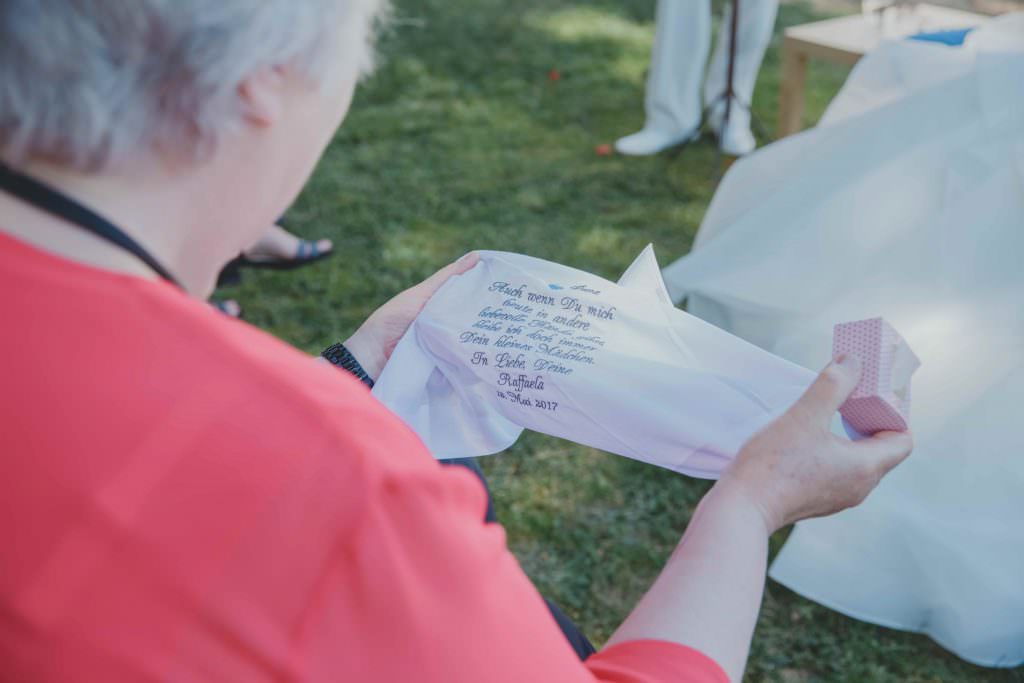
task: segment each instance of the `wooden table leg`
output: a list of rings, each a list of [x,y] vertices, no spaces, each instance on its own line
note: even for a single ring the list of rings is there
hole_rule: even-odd
[[[805,86],[807,63],[807,55],[785,39],[782,48],[782,75],[780,87],[779,110],[777,126],[777,138],[782,138],[800,131],[802,127],[802,118],[804,110]]]

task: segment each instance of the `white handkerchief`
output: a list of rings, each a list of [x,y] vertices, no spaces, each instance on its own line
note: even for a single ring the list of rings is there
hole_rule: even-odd
[[[481,252],[480,262],[467,273],[451,278],[429,302],[398,345],[373,390],[378,399],[403,419],[439,459],[493,454],[512,445],[525,427],[697,477],[716,478],[746,440],[765,424],[789,407],[814,379],[814,373],[764,351],[678,309],[671,304],[651,247],[647,246],[617,284],[585,272],[527,256],[502,252]]]

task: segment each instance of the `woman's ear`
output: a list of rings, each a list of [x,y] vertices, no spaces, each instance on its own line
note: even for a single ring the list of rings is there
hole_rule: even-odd
[[[244,117],[255,125],[263,127],[270,126],[281,117],[285,102],[286,78],[283,70],[280,66],[262,69],[247,76],[238,86],[238,95],[242,104],[242,112]]]

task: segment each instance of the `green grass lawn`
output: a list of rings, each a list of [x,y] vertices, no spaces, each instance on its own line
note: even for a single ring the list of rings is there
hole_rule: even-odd
[[[483,248],[522,252],[616,278],[646,244],[653,242],[664,264],[687,252],[715,188],[720,163],[712,144],[704,140],[679,156],[639,159],[596,155],[595,146],[640,128],[644,79],[653,31],[654,0],[398,0],[394,26],[382,43],[380,69],[358,92],[352,112],[290,216],[292,228],[307,237],[331,236],[340,254],[325,263],[293,273],[247,273],[244,283],[219,294],[239,298],[250,321],[313,353],[348,334],[380,303],[470,249]],[[707,483],[545,436],[528,433],[511,451],[484,461],[512,549],[542,592],[562,605],[599,644],[607,637],[653,578],[681,534]],[[769,582],[748,673],[750,681],[1024,681],[1024,672],[982,670],[960,661],[921,636],[882,629],[842,617]],[[766,57],[753,107],[765,130],[774,131],[779,69],[779,33]],[[815,64],[808,77],[808,123],[819,116],[844,79],[846,70]],[[807,4],[786,4],[780,12],[780,27],[817,19]]]

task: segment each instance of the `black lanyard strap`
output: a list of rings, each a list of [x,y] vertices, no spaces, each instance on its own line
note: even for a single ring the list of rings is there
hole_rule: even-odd
[[[26,175],[19,173],[0,162],[0,188],[29,204],[77,226],[129,252],[143,262],[162,278],[179,287],[182,287],[173,276],[141,246],[118,227],[68,196],[49,186]]]

